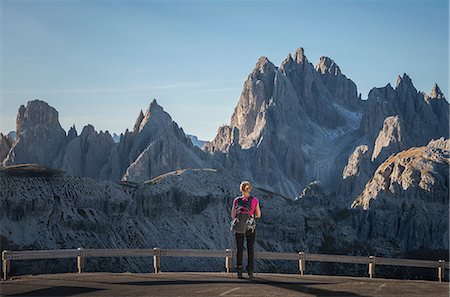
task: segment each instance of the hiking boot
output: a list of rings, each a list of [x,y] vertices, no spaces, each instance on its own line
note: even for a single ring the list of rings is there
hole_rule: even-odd
[[[242,267],[238,267],[237,270],[237,275],[239,279],[243,279],[244,278],[243,275],[243,269]]]

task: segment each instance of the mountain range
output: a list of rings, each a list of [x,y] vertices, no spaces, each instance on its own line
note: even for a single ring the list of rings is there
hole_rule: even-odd
[[[97,132],[92,125],[85,126],[79,135],[75,127],[66,132],[60,125],[57,111],[42,100],[33,100],[19,108],[16,123],[16,137],[0,134],[0,163],[2,161],[0,231],[3,246],[51,248],[72,247],[77,241],[92,247],[141,247],[229,248],[232,244],[227,233],[228,209],[232,198],[238,195],[239,180],[247,179],[254,184],[255,194],[260,196],[263,212],[257,244],[257,249],[273,251],[300,251],[353,254],[376,253],[380,255],[421,257],[425,254],[448,258],[448,232],[449,105],[436,83],[429,94],[417,91],[407,73],[398,77],[396,85],[372,89],[364,101],[357,92],[356,84],[344,75],[334,60],[322,56],[316,66],[309,62],[303,49],[299,48],[276,66],[266,57],[261,57],[244,83],[242,92],[229,124],[218,128],[217,135],[212,141],[201,143],[183,131],[154,99],[146,111],[139,112],[132,130],[123,132],[115,142],[109,132]],[[29,164],[62,170],[65,174],[50,177],[55,183],[47,183],[48,177],[13,174],[19,164]],[[18,230],[25,230],[34,225],[30,232],[38,230],[37,234],[17,235]],[[143,270],[143,266],[129,259],[132,269]],[[176,210],[170,219],[164,216],[166,208]],[[212,224],[215,231],[201,229],[204,224]],[[271,262],[263,262],[266,269],[275,269]],[[176,269],[183,269],[185,264],[174,262]],[[127,218],[117,222],[115,216]]]

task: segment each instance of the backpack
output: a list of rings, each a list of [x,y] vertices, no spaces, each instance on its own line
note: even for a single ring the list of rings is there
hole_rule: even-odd
[[[232,229],[235,233],[239,233],[244,234],[249,230],[254,231],[256,226],[254,218],[249,213],[251,209],[253,197],[249,197],[246,201],[240,197],[237,201],[235,208],[236,212],[236,216],[232,223]]]

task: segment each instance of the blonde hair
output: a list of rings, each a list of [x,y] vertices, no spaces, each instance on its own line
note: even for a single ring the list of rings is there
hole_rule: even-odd
[[[250,192],[251,188],[251,186],[249,182],[247,181],[243,181],[240,185],[240,191],[243,192]]]

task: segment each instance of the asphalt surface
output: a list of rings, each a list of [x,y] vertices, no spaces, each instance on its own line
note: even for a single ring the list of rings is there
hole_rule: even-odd
[[[208,297],[213,296],[243,297],[264,296],[392,296],[422,296],[449,296],[449,282],[443,282],[381,279],[373,278],[307,275],[307,276],[278,274],[257,274],[251,279],[237,279],[234,274],[218,273],[176,273],[164,272],[159,274],[113,273],[54,274],[13,277],[9,280],[0,282],[0,296],[9,296],[159,296],[163,297],[170,296]]]

